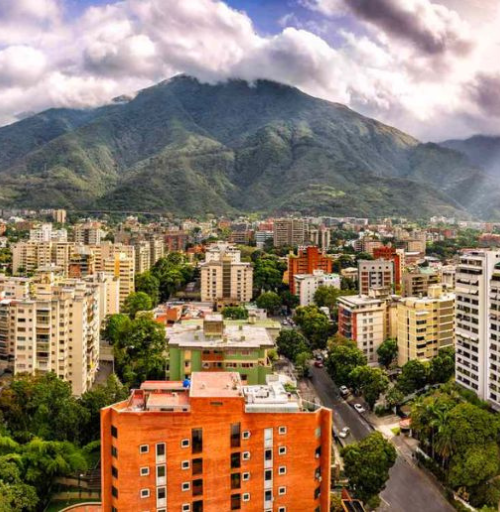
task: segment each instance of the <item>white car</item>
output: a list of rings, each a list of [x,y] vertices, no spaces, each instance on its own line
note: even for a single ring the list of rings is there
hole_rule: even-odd
[[[341,438],[346,438],[350,433],[350,429],[348,427],[344,427],[339,433],[338,436]]]
[[[366,409],[360,404],[356,403],[355,405],[354,403],[354,407],[357,412],[361,414],[362,413],[366,412]]]
[[[347,396],[349,393],[349,388],[348,390],[347,386],[340,386],[340,388],[339,389],[342,396]]]

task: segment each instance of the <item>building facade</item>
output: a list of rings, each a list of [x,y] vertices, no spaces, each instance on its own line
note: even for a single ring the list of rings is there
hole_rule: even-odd
[[[296,295],[299,296],[300,306],[306,306],[314,303],[314,295],[319,287],[322,286],[333,287],[337,289],[341,289],[341,279],[339,274],[327,274],[320,270],[316,270],[311,274],[296,274],[294,277],[294,287]]]
[[[313,246],[309,246],[307,247],[302,247],[298,249],[298,255],[290,254],[288,258],[288,277],[291,293],[297,294],[295,283],[295,276],[303,274],[313,274],[315,271],[320,270],[327,274],[332,274],[332,258],[317,247]]]
[[[216,512],[238,510],[253,512],[329,512],[332,414],[330,410],[305,403],[297,396],[288,394],[279,382],[270,382],[266,385],[244,387],[237,373],[194,373],[190,383],[174,382],[144,382],[140,389],[132,392],[130,399],[101,410],[102,479],[103,511],[136,512],[146,510],[165,511]]]
[[[431,285],[428,290],[428,295],[424,297],[413,297],[402,299],[398,302],[398,333],[397,337],[398,343],[398,365],[402,366],[407,362],[414,359],[425,361],[437,356],[440,348],[447,347],[453,347],[455,339],[455,295],[451,293],[444,293],[441,285]]]
[[[275,247],[279,247],[288,246],[293,247],[303,245],[306,240],[307,223],[304,219],[287,218],[285,219],[275,219],[273,225],[273,241]]]
[[[393,261],[388,261],[381,259],[376,260],[358,260],[358,277],[359,293],[362,295],[368,295],[371,289],[375,289],[378,290],[383,289],[390,293],[394,287],[394,265]]]

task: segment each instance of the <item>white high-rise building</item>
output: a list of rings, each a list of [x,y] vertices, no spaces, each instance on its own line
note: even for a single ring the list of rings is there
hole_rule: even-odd
[[[500,404],[496,391],[490,390],[491,379],[497,382],[497,371],[490,368],[492,364],[496,369],[497,347],[497,336],[496,332],[498,328],[496,314],[500,303],[496,298],[500,283],[496,278],[491,280],[495,273],[495,266],[500,263],[500,251],[474,251],[461,256],[456,272],[456,381],[463,386],[474,391],[481,399],[488,399]],[[492,315],[492,319],[490,324],[490,311]]]

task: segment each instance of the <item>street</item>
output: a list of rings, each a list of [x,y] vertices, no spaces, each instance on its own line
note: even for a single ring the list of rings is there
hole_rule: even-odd
[[[402,439],[396,436],[394,444],[398,452],[398,457],[395,464],[390,472],[390,477],[386,487],[381,494],[382,502],[379,512],[453,512],[454,508],[449,504],[431,479],[421,470],[414,465],[409,454],[405,452]],[[350,427],[351,433],[348,439],[351,442],[358,441],[370,434],[373,430],[366,420],[342,399],[338,389],[325,370],[313,367],[311,381],[322,403],[333,410],[333,420],[339,430],[345,426]]]

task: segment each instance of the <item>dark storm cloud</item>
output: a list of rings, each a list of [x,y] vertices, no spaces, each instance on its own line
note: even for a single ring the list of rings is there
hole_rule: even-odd
[[[478,74],[474,82],[469,87],[471,97],[485,113],[495,116],[500,116],[500,75]]]
[[[387,32],[410,42],[427,55],[439,55],[449,51],[459,54],[465,54],[472,48],[472,44],[462,32],[462,27],[457,16],[454,12],[428,1],[388,0],[344,0],[345,4],[360,18],[373,24]]]

